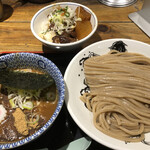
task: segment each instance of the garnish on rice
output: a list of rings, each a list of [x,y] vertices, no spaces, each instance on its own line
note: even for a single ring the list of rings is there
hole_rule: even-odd
[[[90,23],[91,14],[86,11],[83,7],[77,7],[76,9],[72,9],[72,8],[68,6],[64,7],[59,6],[59,7],[54,8],[53,11],[50,12],[47,17],[47,21],[43,22],[41,29],[42,27],[42,29],[40,33],[39,32],[39,36],[47,41],[55,43],[69,43],[74,42],[83,38],[89,34],[91,32],[92,28],[91,21]],[[76,27],[79,27],[78,22],[80,25],[80,29]],[[82,37],[81,35],[82,33]]]

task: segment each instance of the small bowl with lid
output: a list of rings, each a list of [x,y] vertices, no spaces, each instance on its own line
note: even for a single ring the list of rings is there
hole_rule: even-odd
[[[62,2],[58,3],[55,3],[47,6],[39,10],[33,17],[31,21],[31,30],[34,36],[45,45],[51,48],[58,50],[72,50],[72,49],[80,46],[92,36],[95,32],[97,28],[98,22],[97,18],[95,14],[92,10],[85,6],[78,3],[66,2]]]

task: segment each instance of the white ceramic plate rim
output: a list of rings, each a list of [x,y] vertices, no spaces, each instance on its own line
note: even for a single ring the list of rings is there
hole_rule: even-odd
[[[67,68],[64,77],[65,82],[66,86],[66,93],[65,102],[68,110],[70,114],[79,127],[88,135],[93,139],[98,142],[110,148],[121,150],[130,150],[134,149],[139,150],[143,149],[146,150],[150,149],[150,145],[143,144],[142,142],[125,144],[125,142],[115,139],[104,134],[96,129],[92,123],[92,113],[88,111],[87,110],[82,102],[77,102],[75,101],[80,101],[79,99],[81,87],[83,87],[83,84],[80,85],[80,80],[81,82],[85,74],[81,74],[81,76],[77,76],[82,72],[79,71],[83,68],[82,67],[80,68],[79,64],[79,60],[84,57],[90,52],[88,51],[94,52],[98,54],[105,54],[110,51],[109,47],[115,42],[120,40],[127,44],[127,48],[126,46],[127,51],[140,53],[146,56],[150,57],[150,45],[147,44],[142,42],[128,39],[111,39],[107,40],[104,40],[93,44],[85,48],[81,51],[72,59]],[[86,115],[89,115],[89,120],[85,120],[86,118],[84,111],[86,111]],[[150,134],[149,134],[145,136],[147,136],[150,142]],[[87,124],[91,124],[91,127]],[[77,75],[75,77],[74,73],[75,74]],[[69,82],[71,81],[72,83]]]
[[[86,40],[90,38],[95,32],[97,28],[98,24],[98,21],[96,16],[94,12],[89,8],[83,5],[78,3],[68,2],[58,2],[60,3],[55,3],[47,6],[39,10],[33,17],[31,21],[30,28],[31,26],[31,30],[33,34],[37,39],[46,44],[49,45],[49,44],[53,46],[59,47],[63,47],[70,46],[81,43]],[[82,39],[78,41],[70,43],[61,44],[49,42],[45,40],[38,36],[34,30],[34,21],[38,15],[44,11],[45,10],[52,7],[56,6],[59,5],[71,5],[80,6],[84,8],[89,12],[90,12],[94,19],[94,24],[95,24],[93,29],[89,35]]]

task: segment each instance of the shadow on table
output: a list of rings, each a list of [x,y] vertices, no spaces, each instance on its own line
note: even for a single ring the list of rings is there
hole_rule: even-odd
[[[65,56],[67,53],[67,55],[71,53],[77,53],[84,48],[83,47],[83,46],[74,47],[70,46],[70,47],[64,49],[63,47],[61,48],[58,47],[56,48],[49,47],[45,45],[42,45],[43,54],[44,52],[45,54],[48,53],[54,54],[52,53],[57,54],[61,54],[65,53]]]
[[[0,18],[0,22],[1,22],[7,19],[12,16],[13,12],[13,8],[11,6],[4,4],[3,7],[3,16],[1,20]]]
[[[17,1],[14,0],[12,1],[8,1],[7,0],[8,4],[4,4],[2,5],[3,7],[3,16],[1,20],[0,18],[0,22],[4,21],[11,17],[13,13],[15,8],[19,7],[25,4],[27,2],[24,0],[15,0]]]

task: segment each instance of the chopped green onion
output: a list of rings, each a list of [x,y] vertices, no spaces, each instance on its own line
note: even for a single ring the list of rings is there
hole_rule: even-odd
[[[33,103],[30,101],[25,101],[27,102],[23,103],[22,107],[25,109],[31,110],[33,107]]]
[[[69,12],[65,12],[65,16],[68,17],[70,16],[70,13]]]
[[[59,15],[55,17],[54,16],[53,21],[54,23],[58,22],[62,22],[63,21],[60,15]]]
[[[40,116],[39,118],[39,114],[38,116],[37,114],[35,119],[35,115],[33,116],[32,117],[32,121],[28,122],[28,124],[36,124],[39,120]]]
[[[68,10],[68,6],[66,6],[65,9]]]
[[[15,108],[16,107],[14,102],[13,99],[10,99],[9,102],[12,108]]]
[[[58,10],[57,9],[56,13],[61,12],[64,10],[62,8]]]

